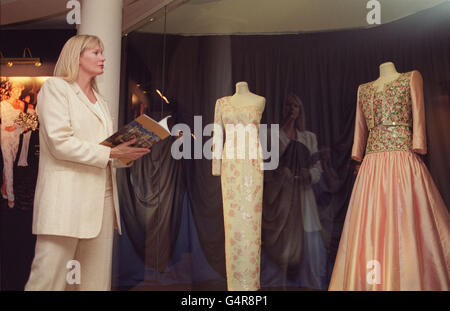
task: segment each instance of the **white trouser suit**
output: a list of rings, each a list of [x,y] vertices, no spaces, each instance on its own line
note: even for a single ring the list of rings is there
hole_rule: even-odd
[[[94,92],[98,102],[93,105],[76,83],[69,83],[60,78],[55,77],[47,80],[42,87],[38,95],[37,111],[40,123],[39,139],[40,145],[39,170],[34,202],[32,232],[37,235],[36,250],[26,290],[62,290],[69,289],[92,290],[110,290],[111,286],[112,249],[114,225],[121,234],[117,187],[114,167],[124,166],[120,161],[110,160],[110,148],[99,144],[113,133],[113,124],[107,103],[98,93]],[[71,276],[78,274],[74,263],[79,262],[80,284],[71,284]]]

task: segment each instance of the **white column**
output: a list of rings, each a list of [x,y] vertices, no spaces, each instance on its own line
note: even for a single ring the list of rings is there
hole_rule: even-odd
[[[121,50],[122,18],[122,0],[81,0],[81,23],[78,28],[78,34],[88,34],[98,36],[102,41],[104,45],[104,55],[106,59],[104,71],[103,75],[97,77],[98,86],[101,94],[107,99],[113,119],[114,126],[114,130],[117,130],[118,122],[120,84]]]

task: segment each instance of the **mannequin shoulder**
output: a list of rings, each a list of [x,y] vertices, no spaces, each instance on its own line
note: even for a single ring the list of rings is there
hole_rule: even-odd
[[[362,84],[361,83],[358,87],[358,92],[362,92],[361,91],[366,89],[373,84],[376,80],[374,80],[372,81],[366,82]]]
[[[225,102],[228,101],[231,96],[224,96],[226,97],[222,97],[216,100],[216,105],[221,105]]]
[[[266,102],[266,99],[263,97],[262,96],[251,93],[250,92],[251,98],[251,102],[256,106],[263,110],[264,110]]]
[[[265,104],[266,100],[265,98],[259,95],[252,93],[250,93],[253,98],[254,101],[260,103]]]
[[[422,74],[418,70],[414,70],[412,71],[411,71],[407,73],[411,80],[413,80],[419,82],[419,81],[422,82],[423,80]]]

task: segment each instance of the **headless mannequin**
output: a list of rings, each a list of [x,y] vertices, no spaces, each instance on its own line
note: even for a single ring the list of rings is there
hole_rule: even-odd
[[[247,82],[238,82],[236,85],[236,90],[235,94],[231,97],[231,103],[234,105],[257,105],[264,106],[265,104],[265,98],[250,92]]]
[[[395,65],[391,62],[387,62],[382,64],[381,64],[379,68],[380,70],[380,75],[378,79],[374,81],[373,85],[377,90],[378,91],[382,91],[385,84],[389,83],[397,79],[400,75],[401,74],[397,72]]]
[[[265,106],[265,98],[250,92],[246,82],[237,82],[235,95],[219,98],[216,104],[215,123],[220,124],[225,128],[226,139],[223,153],[218,154],[212,163],[212,171],[214,176],[221,176],[221,180],[223,204],[223,211],[225,230],[225,245],[227,284],[228,290],[251,291],[260,289],[260,255],[263,183],[262,164],[262,156],[258,156],[257,150],[261,148],[259,143],[258,132],[251,129],[247,132],[247,126],[258,126]],[[223,144],[222,139],[214,136],[214,144]],[[244,132],[240,132],[236,125],[244,125]],[[254,154],[255,158],[249,158],[250,154]]]

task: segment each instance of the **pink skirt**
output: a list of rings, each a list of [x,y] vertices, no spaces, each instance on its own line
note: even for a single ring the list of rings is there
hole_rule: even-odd
[[[412,152],[402,151],[394,151],[368,154],[364,159],[355,182],[346,217],[329,289],[331,290],[449,290],[450,268],[449,260],[450,246],[450,220],[448,211],[426,167],[418,155]]]

